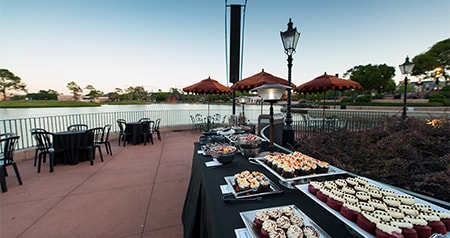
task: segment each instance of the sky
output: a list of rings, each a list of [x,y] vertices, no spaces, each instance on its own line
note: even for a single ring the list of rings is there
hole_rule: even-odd
[[[66,86],[71,80],[83,88],[90,85],[103,92],[112,92],[116,88],[141,87],[150,92],[167,91],[171,88],[180,89],[210,77],[229,87],[226,49],[229,49],[229,5],[235,4],[242,5],[242,63],[241,74],[243,79],[263,71],[287,79],[287,58],[281,42],[280,31],[285,31],[290,18],[301,35],[293,58],[292,83],[299,85],[325,73],[342,76],[348,70],[359,65],[374,65],[385,64],[396,68],[396,83],[403,78],[397,66],[405,61],[406,55],[411,58],[426,51],[436,43],[450,37],[450,0],[347,0],[343,1],[321,0],[178,0],[166,1],[144,0],[0,0],[0,68],[7,69],[23,80],[29,92],[52,89],[65,94],[71,93]]]

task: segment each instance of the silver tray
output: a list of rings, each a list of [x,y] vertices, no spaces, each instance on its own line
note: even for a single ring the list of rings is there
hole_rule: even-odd
[[[251,192],[250,190],[246,190],[250,192],[248,194],[244,191],[240,192],[236,192],[233,185],[235,184],[234,176],[226,176],[224,178],[232,193],[236,199],[246,198],[250,198],[264,195],[268,195],[272,194],[281,193],[283,192],[278,186],[269,179],[266,177],[270,182],[270,189],[269,191],[259,192]]]
[[[279,206],[281,207],[277,207],[265,208],[263,209],[240,212],[240,216],[249,232],[252,236],[254,238],[260,238],[261,236],[260,232],[259,231],[256,227],[253,221],[254,221],[255,215],[258,211],[272,209],[277,208],[275,209],[280,209],[286,206]],[[313,226],[317,231],[320,235],[321,238],[332,237],[329,235],[319,226],[305,214],[298,208],[294,205],[285,205],[288,206],[293,207],[295,214],[296,214],[303,218],[304,224],[305,225]]]
[[[283,185],[293,184],[306,183],[316,178],[324,177],[328,176],[335,175],[347,174],[347,172],[336,167],[330,165],[329,167],[329,171],[326,173],[320,173],[302,176],[298,176],[293,178],[286,178],[282,176],[266,164],[263,157],[259,157],[257,158],[251,158],[250,161],[255,161],[277,177]]]
[[[332,214],[345,223],[350,230],[355,232],[360,237],[376,238],[370,233],[369,233],[362,229],[355,223],[348,219],[344,217],[337,211],[331,208],[325,203],[321,201],[313,194],[308,191],[308,184],[301,184],[294,186],[299,190],[305,194]],[[396,194],[403,195],[405,194],[385,184],[366,178],[369,182],[380,187],[381,188],[393,190]],[[414,197],[415,202],[429,205],[432,208],[436,210],[449,212],[445,209],[423,200],[418,198]],[[445,238],[450,238],[450,232],[447,232]]]

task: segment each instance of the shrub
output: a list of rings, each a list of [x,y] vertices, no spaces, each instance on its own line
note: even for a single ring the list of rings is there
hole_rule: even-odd
[[[425,121],[420,119],[410,118],[406,121],[395,118],[386,118],[382,126],[372,129],[357,132],[341,131],[330,133],[324,133],[313,138],[305,139],[296,143],[294,149],[328,162],[347,171],[404,189],[436,198],[450,203],[450,192],[448,188],[450,181],[450,128],[450,120],[446,118],[436,118]]]

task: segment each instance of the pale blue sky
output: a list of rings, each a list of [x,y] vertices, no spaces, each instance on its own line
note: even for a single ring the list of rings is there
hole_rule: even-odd
[[[89,84],[102,91],[109,92],[118,87],[124,89],[130,86],[142,86],[149,91],[168,91],[170,87],[181,88],[210,77],[227,86],[225,48],[225,25],[229,26],[229,20],[225,20],[225,0],[175,0],[171,1],[133,0],[0,0],[0,68],[6,68],[21,78],[28,86],[30,92],[51,89],[67,94],[66,84],[73,80],[83,88]],[[263,70],[287,79],[287,64],[279,33],[287,29],[287,23],[290,17],[301,35],[293,63],[292,82],[299,85],[325,73],[342,75],[353,66],[371,64],[385,64],[396,67],[396,82],[402,79],[397,66],[404,62],[406,55],[413,57],[428,50],[435,43],[450,37],[450,0],[375,0],[371,1],[357,0],[337,1],[313,0],[248,0],[245,12],[242,78],[246,78]],[[244,4],[245,0],[229,0],[227,4]]]

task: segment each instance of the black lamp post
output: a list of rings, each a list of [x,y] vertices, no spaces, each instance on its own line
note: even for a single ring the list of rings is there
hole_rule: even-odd
[[[288,57],[287,62],[288,60],[288,86],[291,87],[291,78],[292,60],[293,60],[292,56],[295,52],[295,51],[300,35],[296,28],[293,28],[293,24],[290,18],[288,24],[288,29],[284,32],[280,32],[281,37],[284,49]],[[294,132],[291,124],[293,121],[291,113],[291,89],[288,88],[286,113],[285,124],[283,128],[283,145],[290,144],[292,145],[294,142]]]
[[[399,66],[400,70],[403,75],[405,75],[404,84],[404,90],[403,107],[402,118],[405,119],[407,118],[407,103],[406,105],[407,99],[407,88],[408,80],[407,75],[411,73],[414,67],[414,63],[413,63],[409,61],[409,57],[407,56],[404,63],[400,65]]]
[[[239,101],[242,106],[242,125],[245,125],[245,121],[244,106],[248,101],[248,97],[244,96],[240,96],[242,97],[239,97]]]
[[[281,99],[282,95],[284,94],[285,90],[289,90],[292,88],[289,86],[287,86],[279,84],[265,84],[263,85],[255,88],[251,91],[257,91],[259,96],[265,101],[271,102],[270,103],[270,114],[269,112],[270,118],[270,153],[274,153],[274,126],[273,107],[273,103]]]

